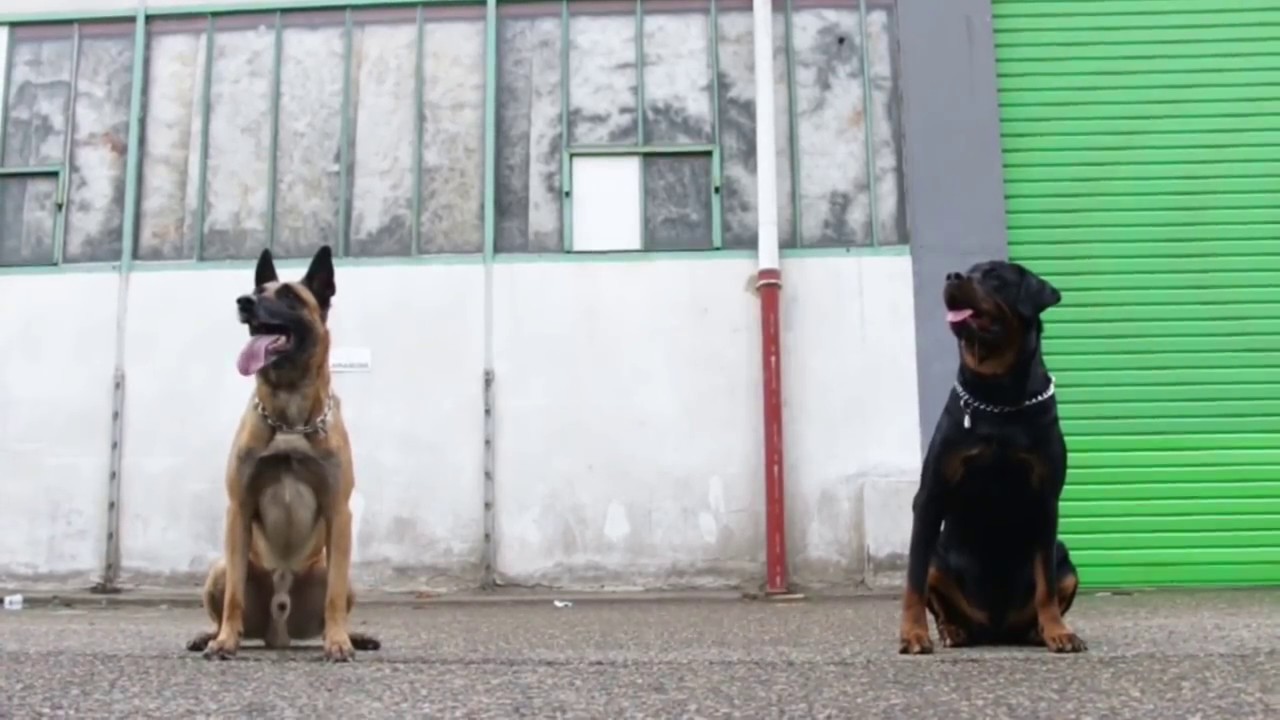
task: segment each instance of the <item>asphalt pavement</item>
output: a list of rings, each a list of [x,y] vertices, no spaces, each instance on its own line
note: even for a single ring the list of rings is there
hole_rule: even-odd
[[[344,665],[323,663],[317,642],[286,651],[266,651],[248,642],[235,660],[207,661],[183,648],[185,640],[208,625],[201,611],[187,607],[52,607],[42,604],[0,613],[0,718],[344,717],[357,718],[723,718],[1154,718],[1280,719],[1280,590],[1081,596],[1067,618],[1090,646],[1084,655],[1062,656],[1031,648],[939,649],[933,656],[907,657],[896,654],[897,601],[883,596],[773,603],[747,600],[669,600],[658,602],[582,599],[558,608],[549,597],[515,602],[390,604],[356,607],[353,626],[379,635],[385,646]]]

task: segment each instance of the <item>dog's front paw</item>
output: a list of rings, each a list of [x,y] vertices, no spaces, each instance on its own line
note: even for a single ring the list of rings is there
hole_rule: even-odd
[[[1061,628],[1051,632],[1042,632],[1043,641],[1049,651],[1056,653],[1077,653],[1087,651],[1087,646],[1083,639],[1063,625]]]
[[[929,654],[933,653],[933,645],[928,632],[927,626],[908,626],[901,631],[899,653],[912,655]]]
[[[239,640],[237,636],[233,634],[220,634],[211,640],[204,649],[204,657],[211,660],[214,659],[225,660],[233,658],[237,653],[239,644]]]
[[[325,659],[331,662],[349,662],[355,658],[355,649],[351,639],[346,632],[336,632],[334,633],[326,633],[324,640],[324,653]]]

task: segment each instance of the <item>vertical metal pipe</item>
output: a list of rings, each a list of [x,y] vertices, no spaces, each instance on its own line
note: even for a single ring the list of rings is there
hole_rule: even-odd
[[[777,217],[775,111],[773,62],[772,2],[768,0],[753,0],[753,40],[756,104],[758,255],[757,291],[760,299],[762,339],[764,455],[766,520],[766,593],[772,595],[788,594],[784,496],[780,308],[781,277]]]
[[[711,78],[712,123],[712,138],[713,148],[711,162],[712,186],[712,249],[723,248],[723,239],[722,170],[723,154],[720,143],[720,105],[719,82],[718,21],[717,0],[710,0],[708,21],[709,29],[708,42]]]
[[[481,582],[482,589],[494,589],[497,584],[497,569],[495,461],[495,404],[494,388],[495,372],[491,366],[484,370],[483,379],[484,423],[483,430],[484,518],[484,554]]]
[[[646,144],[645,124],[644,49],[644,27],[643,0],[635,0],[635,29],[634,34],[636,85],[636,110],[637,146],[643,148]],[[645,172],[649,159],[648,154],[639,154],[640,171],[639,182],[640,221],[641,249],[649,250],[646,216],[647,208],[646,177]]]
[[[416,256],[421,252],[422,177],[424,134],[424,85],[425,81],[424,60],[424,35],[423,6],[419,5],[416,9],[415,76],[414,81],[414,131],[415,135],[413,163],[413,186],[411,230],[411,255]]]
[[[568,0],[561,0],[561,19],[560,67],[561,77],[561,149],[562,153],[561,188],[563,250],[570,253],[573,249],[572,216],[572,174],[571,159],[569,150],[571,141],[569,121],[570,95],[569,81],[570,77],[569,67],[570,57],[570,17]]]
[[[140,7],[136,12],[126,162],[120,263],[116,305],[115,351],[112,398],[112,418],[106,523],[106,542],[102,577],[92,590],[103,593],[118,592],[118,582],[122,557],[120,542],[121,469],[124,437],[125,383],[126,378],[125,355],[129,281],[136,241],[142,148],[143,105],[147,64],[146,49],[146,12]]]
[[[8,79],[11,71],[13,52],[13,44],[10,26],[0,26],[0,40],[3,40],[3,63],[0,67],[0,167],[5,167],[7,159],[5,155],[8,119],[8,106],[9,94]]]
[[[352,12],[349,7],[345,12],[344,31],[343,74],[339,155],[340,169],[339,233],[337,253],[339,257],[349,256],[350,230],[350,219],[352,191],[350,179],[352,106],[353,38],[353,23]]]
[[[270,135],[268,155],[268,196],[266,226],[267,230],[267,247],[273,247],[276,236],[276,211],[278,188],[278,151],[282,53],[282,36],[283,30],[282,13],[277,11],[275,15],[270,108]]]
[[[207,175],[211,94],[214,46],[215,42],[215,21],[213,15],[208,15],[207,24],[201,98],[201,130],[198,165],[197,200],[197,217],[195,259],[202,260],[204,252],[205,226],[207,203]]]
[[[496,144],[498,82],[498,25],[497,0],[486,0],[486,9],[484,158],[485,166],[484,195],[484,256],[485,293],[484,310],[485,350],[483,382],[484,398],[483,452],[484,514],[484,559],[482,571],[482,587],[490,589],[496,586],[497,566],[495,463],[494,384],[495,376],[493,350],[493,267],[496,237],[496,175],[497,171]]]
[[[877,186],[875,162],[874,114],[870,57],[868,46],[867,21],[868,20],[866,0],[859,0],[859,19],[864,111],[864,135],[866,162],[867,184],[871,244],[874,248],[879,245],[878,233],[879,229]]]
[[[76,103],[81,47],[81,31],[79,23],[72,23],[72,42],[69,91],[65,108],[64,137],[61,162],[62,168],[58,175],[53,256],[53,265],[61,264],[63,260],[67,227],[69,185],[71,176]]]

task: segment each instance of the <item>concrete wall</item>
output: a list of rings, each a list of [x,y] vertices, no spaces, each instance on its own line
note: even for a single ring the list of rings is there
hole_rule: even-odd
[[[495,368],[497,372],[498,569],[503,579],[524,584],[631,584],[643,586],[728,583],[759,577],[763,556],[763,486],[758,308],[755,296],[745,289],[754,269],[752,262],[695,260],[648,263],[537,264],[499,265],[495,277]],[[850,257],[785,260],[784,369],[789,549],[797,579],[813,583],[850,582],[861,578],[865,550],[862,536],[864,491],[884,482],[911,480],[918,466],[908,257]]]
[[[100,573],[106,550],[106,507],[110,459],[113,361],[116,312],[117,276],[105,272],[60,276],[0,276],[0,405],[0,480],[3,484],[3,499],[0,503],[0,577],[41,575],[50,580],[85,584]]]
[[[948,271],[964,269],[977,261],[1007,257],[1007,236],[990,0],[898,0],[898,31],[903,92],[902,109],[907,223],[914,257],[915,319],[919,381],[921,444],[926,446],[955,376],[957,361],[954,339],[947,328],[941,298],[942,279]]]
[[[472,587],[484,564],[483,375],[488,356],[495,371],[496,573],[501,582],[582,587],[751,585],[764,576],[758,307],[749,285],[755,264],[747,255],[576,259],[522,254],[559,249],[559,117],[559,76],[545,71],[558,43],[558,9],[549,17],[503,19],[499,119],[498,257],[489,280],[479,256],[340,263],[333,321],[336,348],[371,351],[373,372],[336,375],[356,451],[356,581],[393,589]],[[123,580],[134,583],[194,582],[220,550],[224,464],[233,426],[251,386],[231,369],[244,332],[231,318],[231,300],[250,286],[251,263],[165,265],[194,256],[199,90],[203,83],[203,27],[170,23],[151,34],[138,264],[123,307],[126,387],[120,516]],[[794,579],[802,584],[849,584],[898,562],[906,544],[922,432],[917,368],[948,352],[915,319],[932,291],[912,256],[852,252],[784,258],[784,376],[789,547]],[[3,308],[42,297],[79,310],[50,334],[44,315],[1,314],[0,469],[25,479],[1,513],[0,581],[87,581],[99,572],[105,550],[117,274],[70,267],[54,274],[0,274]],[[869,168],[876,176],[880,244],[904,243],[897,116],[938,110],[927,103],[900,109],[891,17],[877,0],[868,21],[872,109],[863,109],[857,15],[846,8],[805,8],[795,19],[800,235],[794,238],[787,110],[779,108],[779,201],[784,245],[870,244]],[[331,26],[285,33],[275,243],[284,255],[305,255],[338,232],[333,157],[342,44]],[[270,34],[249,26],[220,29],[215,51],[204,237],[206,256],[247,257],[266,237],[263,64]],[[351,214],[353,247],[366,255],[403,254],[409,208],[403,107],[380,99],[405,96],[404,27],[372,25],[358,32]],[[445,73],[482,49],[475,22],[428,26],[424,112],[468,119],[454,128],[428,121],[422,218],[424,252],[479,252],[479,169],[477,73]],[[73,175],[69,260],[118,257],[122,181],[131,38],[127,31],[81,48],[102,55],[78,84]],[[724,244],[747,249],[754,244],[754,131],[748,11],[726,7],[720,14],[720,102],[725,165]],[[704,86],[709,80],[661,70],[705,34],[678,32],[687,17],[645,19],[649,128],[659,133],[688,82]],[[0,13],[105,11],[133,4],[111,0],[17,1]],[[34,108],[27,147],[58,147],[59,102]],[[914,203],[911,217],[940,248],[940,217],[927,203]],[[777,101],[789,101],[778,15]],[[869,116],[876,130],[870,169],[861,135]],[[602,103],[615,88],[602,87],[573,101]],[[829,147],[848,150],[834,164]]]
[[[637,262],[501,262],[494,268],[493,327],[498,579],[508,583],[582,587],[751,585],[762,577],[763,529],[758,308],[748,284],[755,267],[749,259],[692,259]],[[479,264],[340,267],[332,323],[335,347],[369,350],[373,371],[335,375],[354,446],[358,482],[356,572],[358,583],[397,589],[475,585],[484,555],[483,468],[484,270]],[[787,259],[784,350],[789,540],[796,580],[809,584],[854,583],[862,577],[867,546],[865,514],[883,485],[912,481],[919,462],[908,256]],[[232,317],[233,298],[250,287],[252,269],[141,270],[130,277],[125,330],[126,391],[120,541],[125,583],[193,582],[220,550],[224,466],[235,423],[252,387],[232,369],[244,332]],[[1,317],[0,458],[8,487],[0,517],[0,580],[70,577],[81,583],[95,575],[104,555],[116,274],[72,273],[0,277],[3,307],[30,305],[32,298],[55,298],[69,310],[54,332],[34,315],[8,311]],[[281,274],[301,274],[295,263]]]

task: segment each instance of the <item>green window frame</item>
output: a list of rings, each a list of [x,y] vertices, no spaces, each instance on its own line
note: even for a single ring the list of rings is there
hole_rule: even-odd
[[[0,254],[0,266],[57,266],[62,264],[66,222],[67,179],[70,171],[80,42],[80,23],[70,23],[70,38],[72,43],[68,97],[66,103],[64,136],[61,156],[57,164],[47,165],[11,164],[7,154],[8,142],[9,99],[12,92],[10,72],[14,55],[14,41],[12,32],[7,28],[4,63],[5,81],[0,84],[4,93],[0,100],[0,218],[4,217],[7,192],[5,187],[8,183],[53,180],[56,186],[53,201],[53,232],[51,253],[48,262],[9,263]]]

